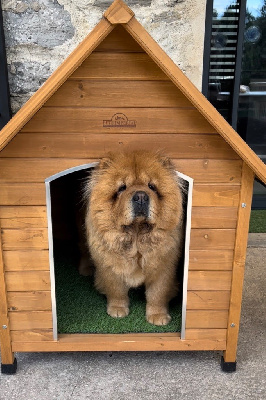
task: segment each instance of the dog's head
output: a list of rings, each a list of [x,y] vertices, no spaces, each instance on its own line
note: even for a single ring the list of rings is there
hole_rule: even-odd
[[[100,229],[115,229],[122,230],[127,227],[140,225],[151,227],[155,226],[160,229],[172,230],[178,225],[182,217],[182,195],[178,178],[172,163],[168,158],[160,156],[159,154],[146,151],[135,151],[128,153],[113,153],[107,158],[102,159],[92,174],[88,190],[90,199],[89,204],[89,212],[90,216]]]

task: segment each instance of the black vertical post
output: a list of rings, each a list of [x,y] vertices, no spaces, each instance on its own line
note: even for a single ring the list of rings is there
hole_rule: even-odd
[[[202,93],[203,93],[206,98],[208,94],[209,77],[210,61],[211,44],[212,30],[213,5],[213,0],[208,0],[206,6],[205,28],[204,50],[203,59],[203,70],[202,89]]]
[[[1,130],[4,126],[11,118],[10,96],[9,91],[8,76],[6,58],[5,42],[4,37],[3,20],[2,13],[1,0],[0,2],[0,128]]]
[[[240,6],[239,18],[238,25],[238,35],[236,55],[235,73],[234,80],[234,87],[233,92],[231,122],[232,120],[231,126],[236,130],[237,128],[238,110],[240,83],[242,67],[243,45],[244,35],[245,24],[246,8],[246,0],[239,0]]]

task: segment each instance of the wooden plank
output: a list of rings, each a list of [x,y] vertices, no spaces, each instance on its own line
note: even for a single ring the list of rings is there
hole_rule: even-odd
[[[226,250],[230,250],[234,249],[235,239],[235,229],[191,229],[191,235],[190,250],[199,250],[210,249],[219,250],[223,249]]]
[[[0,182],[17,182],[21,181],[26,182],[42,182],[49,176],[73,167],[85,164],[84,159],[59,159],[55,162],[53,162],[49,159],[0,159]],[[241,168],[242,162],[237,160],[194,160],[180,159],[178,160],[173,160],[176,169],[181,172],[193,178],[195,182],[206,183],[206,182],[213,183],[226,183],[230,182],[237,183],[241,180]],[[91,159],[87,159],[86,162],[89,163],[96,160]]]
[[[240,189],[240,185],[218,184],[201,184],[195,183],[193,187],[193,206],[206,207],[214,206],[231,207],[237,206],[239,202]],[[46,205],[46,200],[45,187],[44,183],[0,183],[0,205],[34,205],[32,206],[41,205]]]
[[[22,206],[16,207],[12,206],[8,207],[0,207],[0,216],[1,224],[2,228],[30,228],[43,227],[47,227],[47,216],[46,207],[42,206],[41,207],[33,206],[35,207],[27,206]]]
[[[169,351],[204,350],[223,350],[226,345],[224,339],[220,340],[218,339],[213,340],[209,339],[201,340],[181,340],[179,334],[123,334],[110,335],[98,334],[74,334],[66,335],[59,335],[59,341],[50,341],[15,342],[12,347],[13,351],[22,352],[71,351]]]
[[[6,272],[6,279],[7,291],[21,291],[19,292],[28,291],[45,291],[50,290],[50,272],[46,271],[14,271],[12,272]]]
[[[237,211],[238,211],[237,207],[203,207],[192,207],[192,228],[210,228],[231,229],[235,229],[237,221]]]
[[[207,329],[205,328],[214,329],[223,329],[227,327],[228,317],[228,310],[187,310],[186,319],[186,329]]]
[[[48,233],[46,228],[37,228],[33,229],[3,229],[2,232],[3,250],[18,250],[22,249],[24,250],[29,249],[40,250],[44,249],[48,249]]]
[[[230,290],[226,291],[225,290],[219,291],[207,290],[203,290],[189,290],[187,294],[187,309],[206,310],[229,310]]]
[[[4,251],[3,254],[5,269],[7,271],[19,271],[30,270],[43,271],[41,270],[49,271],[49,254],[48,250],[31,250],[30,252],[25,250],[10,250],[8,251]]]
[[[72,133],[150,133],[217,133],[205,119],[204,119],[198,111],[191,109],[187,109],[184,113],[184,109],[172,108],[96,108],[48,107],[42,107],[35,115],[23,128],[21,132],[48,132],[63,133],[67,132]],[[123,125],[117,125],[117,118],[123,114]]]
[[[206,291],[220,291],[224,290],[229,292],[231,288],[232,272],[230,271],[194,271],[190,270],[188,276],[188,290],[199,291],[201,290]]]
[[[2,364],[13,364],[14,360],[14,354],[12,351],[11,345],[10,324],[8,312],[7,298],[7,294],[5,278],[5,274],[3,258],[2,236],[1,233],[1,224],[0,227],[0,328],[0,336],[1,356],[1,360]]]
[[[170,80],[165,74],[146,53],[109,53],[93,52],[80,66],[72,75],[70,79],[98,79],[109,80],[107,79],[116,80],[130,80],[134,81],[139,80]]]
[[[122,25],[118,25],[118,26],[114,28],[112,32],[97,46],[94,52],[145,52],[140,46],[127,32]]]
[[[189,270],[232,270],[233,260],[233,250],[217,250],[210,249],[206,250],[190,250],[189,259]]]
[[[219,135],[211,134],[163,134],[140,134],[135,133],[127,134],[107,133],[109,134],[55,133],[19,133],[0,154],[0,158],[13,157],[36,157],[45,158],[56,157],[60,158],[64,157],[69,158],[100,158],[106,156],[107,151],[119,151],[123,150],[128,151],[143,149],[153,151],[160,149],[171,158],[214,159],[238,159],[238,157]]]
[[[249,223],[252,199],[254,175],[253,171],[244,163],[243,165],[242,182],[239,206],[238,219],[236,231],[236,237],[232,277],[232,283],[229,314],[227,330],[227,347],[224,353],[224,362],[236,362],[236,356],[237,346],[239,327],[241,310],[242,292],[246,254],[247,243],[248,239]]]
[[[46,200],[45,183],[14,183],[16,184],[8,183],[0,183],[0,205],[6,206],[15,205],[46,205]]]
[[[51,311],[52,308],[51,303],[51,291],[45,291],[23,292],[19,291],[17,292],[8,292],[7,297],[8,303],[8,307],[9,311]],[[24,289],[24,284],[23,287]]]
[[[198,206],[203,206],[210,207],[208,206],[234,207],[238,206],[240,193],[240,186],[234,185],[222,185],[196,184],[193,188],[193,207]]]
[[[14,311],[10,312],[9,311],[11,331],[20,331],[36,329],[52,329],[52,313],[48,311],[43,311],[21,312],[12,312]]]
[[[266,166],[263,162],[244,141],[229,124],[193,84],[170,58],[151,37],[141,24],[133,17],[125,26],[125,28],[131,35],[137,41],[156,63],[176,85],[191,101],[210,123],[222,136],[247,164],[264,183],[266,183]]]
[[[119,0],[115,0],[106,11],[105,10],[104,17],[112,24],[124,24],[130,21],[130,20],[134,15],[134,13],[123,1]]]
[[[241,177],[241,173],[242,161],[234,160],[173,160],[175,166],[178,171],[183,173],[193,178],[195,182],[200,182],[204,183],[208,181],[210,183],[218,183],[216,182],[226,183],[230,182],[232,183],[236,183],[240,182]]]
[[[16,134],[33,116],[51,96],[65,81],[71,74],[88,56],[107,35],[113,30],[113,26],[106,20],[102,19],[93,30],[67,58],[47,80],[41,87],[16,114],[2,130],[0,140],[0,150],[6,146],[6,145]]]
[[[46,102],[45,107],[90,107],[109,108],[111,103],[113,108],[130,107],[181,107],[194,108],[184,95],[180,92],[172,82],[168,81],[95,81],[82,79],[78,80],[67,80],[52,97]]]
[[[35,330],[27,331],[12,331],[11,334],[12,341],[13,343],[22,342],[22,343],[29,342],[33,342],[52,341],[53,339],[53,331],[50,329],[45,329],[47,330],[41,329],[33,329]]]
[[[206,339],[221,340],[225,340],[226,336],[226,329],[187,329],[186,332],[186,340],[202,340]]]

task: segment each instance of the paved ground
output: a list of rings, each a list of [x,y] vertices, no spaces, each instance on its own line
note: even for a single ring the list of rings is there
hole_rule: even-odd
[[[254,400],[265,399],[266,385],[265,362],[266,358],[265,299],[266,277],[265,271],[266,249],[266,242],[264,247],[250,247],[248,251],[242,312],[242,320],[239,339],[237,372],[230,374],[223,373],[220,369],[221,352],[185,352],[143,353],[139,352],[129,353],[122,352],[118,353],[23,353],[17,354],[18,366],[17,374],[13,376],[1,375],[0,380],[0,400],[7,400],[62,400],[76,400],[91,399],[95,400],[154,399],[158,400],[183,399],[194,400],[237,399],[241,400],[250,399]]]

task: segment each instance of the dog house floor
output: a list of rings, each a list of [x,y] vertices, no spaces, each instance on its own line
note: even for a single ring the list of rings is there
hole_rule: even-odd
[[[78,260],[78,256],[74,249],[65,244],[63,249],[60,245],[55,245],[55,277],[56,291],[57,313],[58,333],[142,333],[180,332],[181,328],[181,302],[177,299],[173,299],[170,304],[170,313],[173,320],[166,326],[158,327],[147,323],[145,317],[145,296],[143,288],[136,289],[132,289],[129,294],[130,298],[130,313],[127,317],[119,319],[115,319],[107,315],[106,310],[106,298],[95,290],[92,278],[80,276],[77,269]]]

